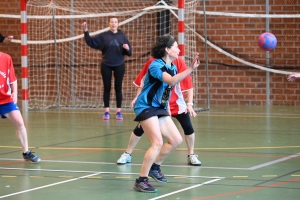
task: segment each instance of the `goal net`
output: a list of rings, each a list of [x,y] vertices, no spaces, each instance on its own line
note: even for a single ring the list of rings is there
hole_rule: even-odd
[[[87,22],[89,31],[92,36],[108,30],[108,21],[110,16],[116,16],[119,21],[119,28],[126,34],[133,48],[133,55],[126,58],[126,69],[123,84],[123,98],[122,107],[127,108],[136,94],[136,88],[132,83],[144,64],[150,58],[150,50],[160,35],[171,33],[178,41],[178,15],[177,2],[169,3],[165,1],[149,0],[145,1],[137,0],[126,1],[122,0],[84,0],[78,1],[54,0],[50,2],[45,0],[29,0],[27,6],[28,38],[29,94],[29,109],[38,109],[68,107],[73,108],[103,108],[103,85],[100,70],[101,52],[87,46],[83,36],[82,23]],[[197,6],[198,0],[186,0],[184,13],[185,23],[185,60],[188,65],[196,50],[196,41],[194,28],[195,22],[195,10]],[[113,109],[116,105],[114,86],[114,80],[112,80],[110,104]],[[195,92],[199,89],[194,87]]]

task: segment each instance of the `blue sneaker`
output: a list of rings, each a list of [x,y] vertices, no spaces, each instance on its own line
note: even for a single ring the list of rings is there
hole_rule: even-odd
[[[22,153],[24,159],[28,161],[31,161],[32,163],[36,163],[40,161],[41,160],[40,157],[34,155],[31,151],[27,151],[26,153]]]
[[[110,119],[110,115],[109,112],[105,112],[103,116],[103,120],[109,120]]]
[[[148,181],[148,179],[146,179],[142,182],[138,182],[138,180],[136,180],[134,185],[133,189],[139,192],[150,193],[156,193],[157,191],[157,189],[152,186]]]
[[[122,116],[121,112],[117,112],[116,115],[116,119],[119,120],[123,120],[123,116]]]
[[[162,183],[167,183],[167,180],[161,172],[160,168],[159,170],[151,170],[150,168],[149,175],[151,177],[156,181]]]

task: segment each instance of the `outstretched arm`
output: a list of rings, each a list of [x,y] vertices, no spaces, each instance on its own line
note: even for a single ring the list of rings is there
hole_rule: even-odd
[[[288,77],[287,80],[293,82],[295,79],[300,78],[300,73],[296,73],[298,74],[293,74]]]
[[[169,74],[165,72],[163,75],[162,80],[166,83],[170,85],[174,85],[178,83],[184,79],[187,76],[195,69],[200,65],[200,61],[198,60],[199,52],[194,58],[193,63],[192,61],[192,66],[187,69],[184,71],[174,76],[172,76]]]
[[[13,38],[13,36],[8,36],[6,37],[1,34],[0,35],[0,42],[7,43],[11,42],[11,41]]]

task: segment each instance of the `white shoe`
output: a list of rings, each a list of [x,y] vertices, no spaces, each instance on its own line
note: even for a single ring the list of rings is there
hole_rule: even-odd
[[[188,163],[189,165],[200,166],[201,165],[201,161],[198,160],[198,155],[192,154],[191,153],[188,157]]]
[[[127,153],[124,152],[121,156],[117,161],[117,164],[124,164],[132,162],[131,161],[131,155]]]

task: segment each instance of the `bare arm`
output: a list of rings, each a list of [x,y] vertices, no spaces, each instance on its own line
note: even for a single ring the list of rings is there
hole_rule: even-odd
[[[291,75],[287,78],[289,82],[290,80],[291,82],[298,78],[300,78],[300,73],[296,73],[298,74],[293,74]]]
[[[10,85],[12,89],[12,93],[11,96],[13,99],[13,101],[16,105],[17,103],[17,93],[18,95],[17,86],[17,81],[16,81],[11,84]]]
[[[181,81],[193,71],[193,69],[191,68],[188,69],[172,77],[171,75],[166,72],[164,72],[162,78],[163,82],[164,82],[170,85],[174,85],[180,82]]]
[[[191,89],[187,91],[187,112],[189,112],[191,116],[196,117],[194,116],[198,116],[197,115],[193,108],[193,89]]]
[[[198,55],[200,54],[196,54],[192,63],[192,66],[187,69],[184,71],[172,77],[171,75],[165,72],[164,74],[163,72],[163,76],[162,78],[163,82],[164,82],[170,85],[174,85],[178,83],[184,79],[187,76],[195,69],[199,66],[200,62],[198,59]]]
[[[13,38],[13,36],[9,36],[5,37],[6,38],[2,41],[5,43],[10,43]]]
[[[133,108],[135,102],[140,93],[141,93],[142,89],[141,87],[138,87],[136,96],[132,101],[130,105],[131,108]]]

